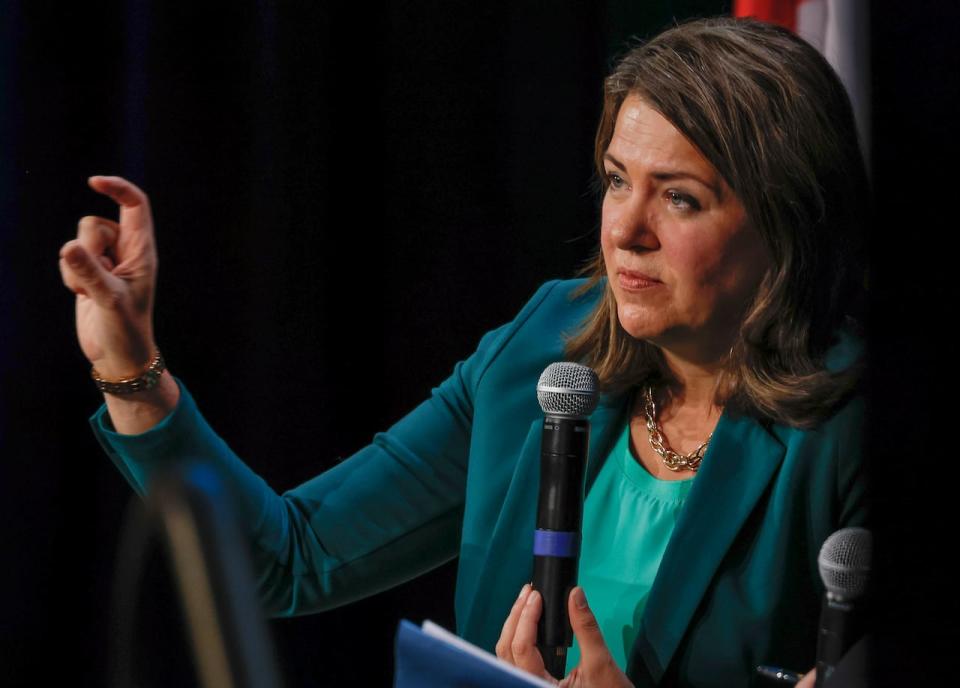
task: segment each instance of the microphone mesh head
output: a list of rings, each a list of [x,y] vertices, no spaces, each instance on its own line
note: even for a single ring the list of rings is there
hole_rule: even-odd
[[[828,592],[844,600],[851,600],[859,597],[865,592],[869,578],[872,550],[872,537],[869,530],[857,527],[843,528],[829,536],[822,546],[818,558],[819,573]]]
[[[550,364],[541,374],[537,387],[537,395],[540,406],[546,414],[576,417],[588,417],[596,407],[598,399],[598,380],[596,374],[591,368],[577,363],[567,362],[559,362]]]

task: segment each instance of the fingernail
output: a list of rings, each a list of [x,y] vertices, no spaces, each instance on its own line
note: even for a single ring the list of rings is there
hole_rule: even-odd
[[[523,598],[527,593],[530,587],[530,583],[526,583],[521,589],[520,593],[517,599],[519,600]]]
[[[585,595],[582,588],[576,587],[573,592],[575,606],[579,609],[586,609],[588,605]]]
[[[532,606],[537,596],[534,590],[527,598],[526,605],[528,606]]]

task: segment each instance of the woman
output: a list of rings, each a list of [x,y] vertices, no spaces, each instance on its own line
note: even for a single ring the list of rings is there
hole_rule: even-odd
[[[864,524],[866,516],[860,461],[861,400],[855,397],[860,346],[846,319],[863,289],[856,258],[868,189],[850,108],[842,86],[816,51],[784,30],[748,21],[715,18],[677,26],[627,54],[606,81],[604,111],[595,146],[604,192],[600,249],[589,279],[544,284],[512,322],[490,332],[431,397],[350,459],[278,498],[207,426],[186,389],[165,370],[151,331],[156,261],[148,199],[138,188],[119,178],[93,177],[89,184],[119,202],[120,222],[88,217],[61,251],[63,281],[77,294],[77,333],[107,402],[92,421],[105,450],[134,487],[143,492],[156,471],[177,460],[202,459],[219,469],[237,497],[240,521],[251,541],[264,603],[277,616],[334,607],[388,587],[459,556],[456,605],[458,633],[529,671],[543,672],[531,637],[541,602],[523,583],[530,579],[541,413],[532,391],[543,367],[558,359],[580,360],[597,370],[604,394],[591,422],[579,588],[571,592],[570,611],[578,643],[567,664],[577,685],[746,685],[757,663],[802,667],[813,664],[820,586],[814,561],[821,541],[839,527]]]
[[[809,493],[806,505],[795,500],[812,461],[844,472],[835,485],[845,496],[831,528],[864,523],[866,517],[859,463],[860,401],[849,402],[859,378],[858,343],[847,318],[862,301],[862,277],[857,252],[867,215],[868,185],[845,92],[820,54],[784,30],[752,22],[709,20],[678,26],[625,55],[606,82],[604,111],[596,142],[597,168],[604,185],[600,254],[592,267],[590,286],[607,277],[605,293],[584,327],[567,345],[568,357],[594,366],[608,392],[629,395],[629,448],[646,472],[664,481],[693,477],[689,463],[669,451],[708,466],[692,490],[685,520],[709,515],[705,490],[724,489],[709,466],[721,463],[719,417],[754,416],[787,450],[783,465],[762,464],[763,450],[744,436],[756,465],[743,464],[744,481],[713,509],[717,523],[707,527],[680,522],[667,551],[671,523],[648,506],[646,528],[655,533],[638,546],[633,535],[608,537],[594,549],[585,535],[583,558],[628,550],[661,561],[655,576],[613,576],[608,562],[592,574],[582,558],[579,582],[607,607],[598,624],[608,638],[645,613],[636,590],[653,590],[644,622],[677,627],[670,641],[642,633],[634,648],[657,680],[669,666],[697,686],[712,680],[672,657],[681,634],[716,642],[735,618],[744,626],[769,613],[765,634],[782,622],[798,638],[816,638],[812,614],[784,614],[789,596],[812,600],[813,564],[824,530],[811,540],[797,525],[775,532],[767,527],[787,510],[835,509],[829,492]],[[497,653],[539,675],[543,664],[531,641],[541,601],[524,587],[497,644]],[[724,586],[736,591],[751,577],[742,570],[727,582],[726,561],[684,554],[675,540],[696,528],[688,543],[692,548],[727,537],[711,556],[733,558],[741,568],[765,554],[789,569],[791,562],[807,567],[805,585],[757,567],[752,574],[760,584],[751,592],[739,591],[747,605],[721,599]],[[736,681],[717,656],[699,668],[720,685],[744,684],[750,667],[767,662],[799,667],[813,660],[810,639],[806,650],[793,656],[754,654]],[[623,503],[622,490],[603,506],[596,483],[586,502],[584,532],[610,532],[624,520],[608,502]],[[728,521],[746,517],[751,508],[764,513],[755,530],[741,526],[730,547]],[[846,446],[836,462],[822,459],[822,443],[829,436]],[[821,434],[819,448],[799,449],[810,440],[807,428]],[[623,645],[610,648],[618,665],[624,666]],[[640,623],[624,634],[629,650]],[[697,607],[700,620],[678,621]],[[685,491],[676,488],[671,505],[680,504]],[[755,540],[739,554],[736,541]],[[795,545],[805,552],[797,559],[788,550]],[[682,576],[682,585],[668,583],[673,573]],[[646,413],[647,397],[660,412]],[[763,584],[777,592],[765,601]],[[780,510],[768,500],[788,499]],[[704,598],[705,576],[714,577]]]

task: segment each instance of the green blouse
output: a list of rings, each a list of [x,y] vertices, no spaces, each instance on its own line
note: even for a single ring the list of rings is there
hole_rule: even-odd
[[[606,643],[618,666],[624,669],[638,631],[645,604],[664,553],[683,505],[693,483],[693,479],[671,481],[656,479],[640,463],[631,450],[629,424],[626,424],[585,499],[583,518],[583,535],[578,580],[596,617]],[[580,660],[579,643],[575,640],[568,653],[567,674]]]

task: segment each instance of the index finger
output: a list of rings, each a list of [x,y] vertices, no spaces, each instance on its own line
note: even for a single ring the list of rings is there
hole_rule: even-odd
[[[150,217],[149,201],[146,194],[136,185],[121,177],[115,176],[93,176],[88,179],[88,184],[94,191],[106,195],[116,202],[121,208],[121,223],[131,226],[124,221],[129,220],[133,222],[133,227],[141,227],[149,221]]]
[[[148,203],[147,196],[138,186],[119,176],[96,176],[89,177],[88,183],[93,190],[106,195],[113,199],[119,205],[131,208]]]
[[[520,617],[528,596],[531,590],[531,583],[526,583],[522,588],[518,597],[515,601],[507,618],[503,625],[500,637],[495,648],[497,656],[508,661],[512,662],[512,645],[516,628],[519,622]]]
[[[516,628],[511,649],[515,664],[520,668],[539,677],[547,678],[544,661],[536,645],[538,632],[538,622],[541,615],[543,602],[541,594],[535,590],[531,590],[523,607]]]

